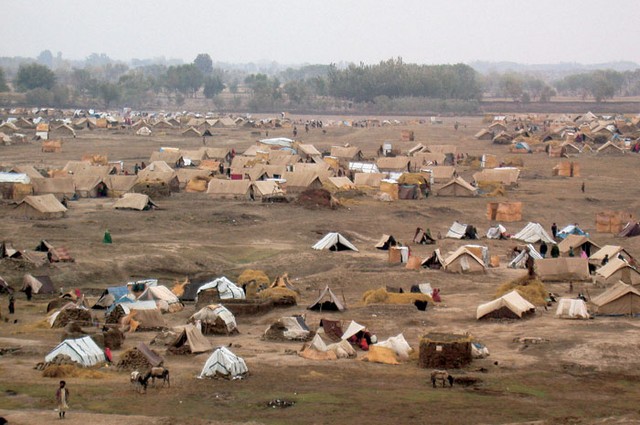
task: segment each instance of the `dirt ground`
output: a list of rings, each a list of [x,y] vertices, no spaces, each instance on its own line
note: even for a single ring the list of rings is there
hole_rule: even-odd
[[[100,379],[66,378],[71,394],[67,423],[124,424],[332,424],[359,421],[375,423],[522,423],[605,424],[640,423],[637,401],[640,394],[640,325],[631,318],[597,318],[586,322],[554,319],[554,308],[540,309],[530,321],[475,321],[476,305],[493,299],[498,285],[525,272],[506,268],[508,253],[516,242],[479,240],[501,259],[501,266],[480,275],[458,275],[432,270],[413,271],[387,263],[387,254],[372,247],[384,232],[411,246],[412,253],[425,257],[436,247],[410,244],[416,226],[444,235],[453,220],[476,225],[483,235],[492,223],[486,218],[486,203],[495,199],[523,201],[523,221],[504,224],[514,234],[530,220],[545,225],[578,223],[598,244],[623,244],[632,255],[640,252],[640,238],[621,239],[595,232],[595,213],[607,209],[637,211],[637,155],[609,158],[586,154],[578,157],[583,178],[553,178],[551,170],[559,161],[544,154],[526,154],[519,186],[500,198],[429,198],[417,201],[377,202],[371,194],[342,198],[342,207],[335,210],[306,209],[296,205],[212,200],[204,194],[182,193],[156,200],[162,209],[148,212],[115,211],[111,199],[83,199],[71,202],[66,218],[49,221],[23,221],[10,218],[11,205],[0,204],[0,239],[12,242],[15,248],[34,248],[41,239],[67,247],[77,262],[31,269],[0,261],[0,276],[18,288],[25,272],[50,275],[57,286],[83,289],[92,305],[101,289],[134,279],[154,277],[170,287],[174,279],[228,277],[234,280],[244,269],[264,269],[271,278],[287,271],[301,292],[300,305],[254,317],[237,317],[240,335],[208,337],[217,346],[225,345],[245,359],[251,375],[240,381],[196,380],[208,354],[164,357],[173,377],[171,388],[150,388],[145,396],[132,391],[127,373],[104,367]],[[302,344],[263,342],[260,335],[279,316],[303,313],[313,329],[322,317],[360,322],[383,339],[402,332],[415,350],[421,335],[431,331],[469,333],[487,345],[492,355],[452,374],[478,378],[476,386],[432,389],[428,380],[430,370],[420,369],[415,360],[396,366],[368,363],[357,360],[313,361],[289,354]],[[0,414],[12,424],[47,424],[56,418],[54,396],[58,380],[44,377],[34,367],[59,341],[61,332],[41,326],[49,298],[37,296],[29,303],[21,293],[17,295],[17,312],[9,322],[0,321],[0,348],[20,348],[16,352],[0,356]],[[363,129],[341,127],[300,133],[298,137],[322,150],[347,143],[361,147],[372,158],[380,144],[388,140],[405,151],[416,143],[457,145],[459,151],[474,155],[493,153],[504,159],[511,157],[506,148],[472,138],[483,125],[479,117],[457,118],[463,124],[454,132],[452,117],[440,125],[411,125]],[[2,164],[35,164],[57,169],[87,153],[107,154],[110,160],[123,160],[130,169],[163,145],[197,150],[203,140],[167,134],[147,138],[100,130],[79,132],[78,138],[65,141],[62,154],[43,154],[38,144],[0,147]],[[422,313],[412,306],[362,305],[363,292],[387,285],[406,288],[425,281],[440,288],[444,302]],[[305,308],[327,283],[349,306],[344,313],[314,313]],[[207,145],[230,146],[241,152],[258,139],[246,129],[218,130]],[[317,252],[310,247],[328,231],[342,232],[361,252]],[[149,342],[156,333],[128,333],[122,350],[114,351],[114,358],[139,342]],[[196,307],[188,302],[184,311],[164,317],[172,325],[184,324]],[[574,284],[574,290],[596,295],[604,289],[587,282]],[[295,405],[285,409],[268,408],[266,402],[277,398],[295,401]],[[466,242],[443,239],[436,244],[445,254]],[[568,296],[568,282],[548,283],[548,290]],[[513,341],[520,337],[548,338],[546,343],[525,345]],[[402,128],[414,130],[417,142],[399,142]],[[291,129],[269,130],[269,137],[291,136]],[[475,169],[458,166],[460,175],[469,180]],[[105,229],[111,230],[113,245],[101,243]],[[7,299],[3,296],[0,305],[5,316]],[[584,181],[587,193],[579,191]]]

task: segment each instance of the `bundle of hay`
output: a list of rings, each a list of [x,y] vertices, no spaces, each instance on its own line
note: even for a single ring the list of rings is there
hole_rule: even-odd
[[[111,328],[106,331],[102,333],[104,341],[104,348],[108,347],[112,350],[120,349],[125,338],[124,334],[117,328]]]
[[[538,306],[547,304],[546,298],[547,299],[549,292],[541,281],[535,278],[531,279],[528,275],[523,276],[523,277],[503,283],[498,289],[496,293],[496,298],[500,297],[505,294],[515,289],[524,298],[531,303]]]
[[[41,362],[36,365],[35,369],[40,370],[44,370],[51,366],[72,365],[72,366],[77,364],[69,356],[61,354],[57,354],[51,361],[47,362]]]
[[[77,322],[81,325],[92,325],[92,317],[90,311],[86,309],[80,308],[68,308],[61,311],[56,318],[52,326],[54,328],[60,328],[64,327],[71,322]]]
[[[153,365],[149,361],[147,357],[140,351],[136,348],[131,348],[121,354],[120,358],[116,366],[118,370],[139,370],[139,371],[152,369]],[[151,350],[154,354],[159,355],[155,350]]]
[[[419,293],[396,293],[388,292],[384,287],[367,291],[363,294],[362,300],[365,305],[374,304],[413,304],[417,301],[433,303],[432,297],[428,295]]]
[[[254,270],[248,269],[243,271],[240,275],[237,280],[237,285],[243,287],[247,298],[255,298],[258,291],[262,288],[267,288],[270,283],[270,279],[264,271],[260,270]]]
[[[293,306],[297,305],[298,299],[298,294],[294,291],[288,288],[284,287],[274,287],[265,289],[257,293],[258,298],[263,299],[269,299],[273,300],[274,306],[279,307],[286,307]]]
[[[524,162],[523,158],[519,157],[507,157],[503,162],[503,166],[508,167],[522,167],[524,166]]]
[[[306,208],[316,209],[317,208],[325,208],[334,209],[340,206],[339,200],[332,196],[330,192],[325,189],[308,189],[300,193],[296,203]]]
[[[51,365],[45,368],[42,373],[42,377],[57,378],[64,378],[75,377],[97,379],[102,379],[106,377],[106,374],[95,370],[78,367],[70,364],[64,365]]]
[[[450,369],[463,367],[471,363],[472,359],[472,353],[471,346],[472,338],[468,335],[440,333],[430,333],[420,338],[419,347],[419,366],[423,368]]]

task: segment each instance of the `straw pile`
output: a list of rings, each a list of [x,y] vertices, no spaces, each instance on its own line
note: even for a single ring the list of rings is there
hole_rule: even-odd
[[[64,378],[75,377],[95,379],[101,379],[106,378],[106,374],[97,370],[81,368],[70,364],[66,364],[64,365],[51,365],[45,368],[42,373],[42,377],[55,378]]]
[[[85,309],[77,308],[72,308],[70,309],[66,309],[61,311],[56,318],[52,326],[54,328],[60,328],[64,327],[71,322],[77,322],[82,325],[92,325],[92,319],[90,311]]]
[[[268,287],[270,283],[270,279],[264,271],[260,270],[254,270],[248,269],[243,271],[240,275],[237,280],[237,285],[243,287],[247,298],[255,298],[260,288],[264,288]]]
[[[372,290],[366,291],[363,295],[362,299],[365,305],[374,304],[413,304],[418,301],[433,303],[431,296],[419,293],[394,293],[388,292],[384,287]]]
[[[530,279],[528,275],[522,277],[502,284],[498,289],[496,293],[496,298],[500,297],[505,294],[513,290],[517,290],[521,296],[531,303],[538,306],[545,305],[547,304],[546,300],[549,293],[542,282],[537,279]]]
[[[288,288],[282,287],[274,287],[265,289],[257,293],[258,298],[263,299],[271,299],[276,307],[286,307],[293,306],[297,305],[298,299],[298,294],[294,291]]]
[[[131,348],[121,354],[120,359],[116,366],[118,370],[128,370],[132,371],[135,370],[150,370],[153,366],[144,354],[136,348]],[[154,353],[158,355],[157,351],[151,350]]]
[[[468,335],[464,335],[441,333],[430,333],[420,338],[419,346],[419,366],[422,368],[431,368],[444,369],[461,368],[471,363],[472,359],[471,346],[471,337]]]

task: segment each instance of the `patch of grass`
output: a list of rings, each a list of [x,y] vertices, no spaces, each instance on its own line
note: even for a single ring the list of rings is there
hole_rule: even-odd
[[[512,393],[523,394],[543,399],[548,397],[547,391],[517,383],[512,383],[507,386],[506,391]]]

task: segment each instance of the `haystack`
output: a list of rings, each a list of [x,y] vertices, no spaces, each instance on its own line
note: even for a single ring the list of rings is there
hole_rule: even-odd
[[[265,300],[269,299],[273,301],[274,307],[288,307],[297,305],[298,299],[298,293],[288,288],[284,287],[274,287],[265,289],[257,293],[258,298]]]
[[[419,367],[424,368],[450,369],[461,368],[471,363],[472,359],[471,338],[469,335],[452,334],[444,333],[430,333],[420,338],[419,349]]]
[[[243,271],[240,275],[237,280],[237,285],[243,287],[245,290],[245,294],[247,298],[255,298],[261,287],[263,288],[267,288],[271,282],[269,278],[265,272],[261,270],[254,270],[248,269]]]
[[[54,328],[63,328],[68,324],[72,322],[77,322],[81,325],[92,325],[92,317],[90,311],[86,309],[80,308],[67,308],[60,311],[54,321],[51,327]]]
[[[433,303],[433,299],[429,295],[418,293],[396,293],[388,292],[384,287],[372,290],[366,291],[363,295],[362,299],[365,305],[374,304],[413,304],[417,301]]]
[[[532,304],[540,306],[546,305],[549,292],[541,281],[535,278],[531,279],[528,275],[523,276],[523,277],[501,284],[496,293],[496,298],[498,298],[513,290],[517,290],[520,295]]]
[[[141,342],[137,347],[127,350],[121,354],[120,359],[117,364],[118,370],[135,370],[142,371],[151,369],[153,367],[160,366],[164,363],[162,357],[155,351],[151,349]]]

